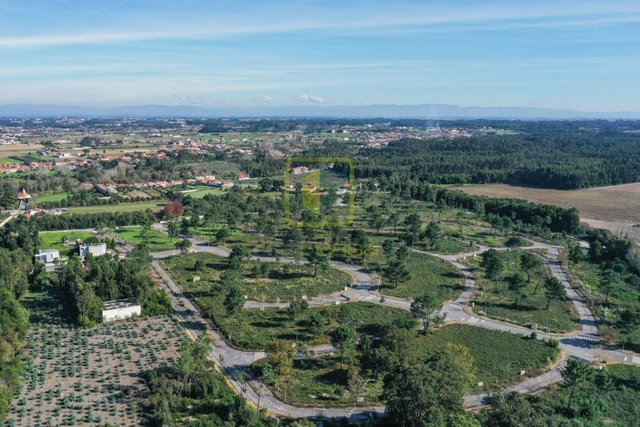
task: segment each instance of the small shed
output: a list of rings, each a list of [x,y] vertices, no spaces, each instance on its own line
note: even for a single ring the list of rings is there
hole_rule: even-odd
[[[128,299],[124,299],[104,302],[104,307],[102,311],[103,322],[127,319],[135,315],[141,315],[141,306],[135,298]]]

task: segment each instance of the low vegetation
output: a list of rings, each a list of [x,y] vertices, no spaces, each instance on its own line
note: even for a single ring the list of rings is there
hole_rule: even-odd
[[[575,330],[578,326],[578,319],[570,303],[562,298],[555,298],[549,299],[545,285],[545,281],[549,275],[546,267],[540,258],[526,251],[515,250],[490,252],[500,260],[493,269],[487,265],[483,265],[483,261],[489,252],[477,257],[467,258],[465,262],[472,268],[472,273],[476,279],[476,292],[474,296],[474,311],[478,314],[528,327],[535,324],[541,329],[548,329],[553,332],[564,333]],[[523,259],[528,260],[531,264],[523,264]],[[513,281],[519,281],[515,286]],[[516,306],[516,296],[518,300]]]

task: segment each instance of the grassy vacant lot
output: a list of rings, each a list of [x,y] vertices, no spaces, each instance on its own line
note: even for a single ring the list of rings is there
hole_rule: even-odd
[[[311,334],[308,328],[309,313],[302,314],[294,320],[287,314],[286,309],[254,310],[244,310],[238,319],[230,319],[224,315],[224,309],[219,306],[220,314],[216,318],[224,333],[232,336],[231,341],[235,346],[249,350],[259,350],[264,348],[266,342],[272,339],[298,340],[300,342],[306,342],[310,347],[329,343],[329,333],[338,326],[339,313],[343,310],[348,311],[358,322],[358,333],[365,332],[369,335],[380,336],[384,331],[386,326],[391,324],[394,319],[408,315],[407,311],[367,302],[354,302],[337,306],[315,307],[309,310],[321,313],[326,321],[327,334],[321,337],[316,337]]]
[[[640,183],[635,183],[609,187],[580,190],[555,190],[516,186],[512,186],[503,184],[477,185],[465,187],[459,189],[467,193],[494,197],[517,198],[526,199],[533,202],[555,205],[567,208],[576,207],[580,212],[581,217],[610,221],[626,221],[637,222],[637,213],[640,209],[640,199],[636,196],[640,189]]]
[[[344,364],[340,367],[340,356],[321,356],[295,360],[291,375],[287,379],[287,396],[286,403],[298,406],[331,407],[352,406],[368,406],[382,403],[380,399],[383,388],[383,383],[382,379],[368,383],[364,393],[350,393],[348,389],[347,372],[348,365]],[[280,400],[285,400],[284,385],[281,380],[276,386],[269,387]],[[358,404],[356,399],[360,396],[365,396],[365,404]],[[340,396],[341,390],[345,394]]]
[[[52,194],[48,194],[40,196],[36,199],[36,203],[48,202],[65,200],[67,197],[71,195],[72,194],[65,192],[61,192],[63,193]]]
[[[579,407],[583,408],[587,406],[591,407],[597,396],[603,404],[601,413],[597,412],[597,417],[593,425],[609,425],[619,427],[638,426],[638,401],[640,401],[640,367],[624,364],[608,365],[606,369],[613,379],[614,389],[608,392],[599,389],[593,385],[582,385],[576,392],[576,397],[572,405],[574,409]],[[540,399],[540,405],[547,407],[554,408],[559,412],[566,408],[570,393],[570,387],[560,384],[555,386],[548,392],[542,395]]]
[[[63,232],[47,233],[40,233],[39,236],[42,242],[41,249],[57,249],[60,253],[61,256],[68,256],[75,251],[75,242],[79,239],[82,241],[90,237],[94,237],[92,233],[83,231],[75,232],[61,231]],[[69,245],[64,245],[62,241],[65,236]]]
[[[524,336],[462,324],[451,324],[430,333],[420,338],[423,350],[427,355],[449,342],[462,345],[468,348],[474,359],[474,364],[477,369],[477,382],[484,382],[483,391],[522,381],[519,375],[521,370],[525,370],[526,374],[533,376],[540,373],[540,370],[554,362],[560,351],[539,340],[534,340]]]
[[[194,198],[202,198],[207,195],[210,194],[219,195],[224,194],[227,192],[225,190],[214,188],[199,187],[196,192],[189,192],[184,194]]]
[[[411,274],[411,280],[403,284],[399,284],[397,288],[383,280],[382,290],[383,294],[402,298],[411,296],[416,297],[426,293],[432,293],[441,301],[447,301],[451,296],[454,300],[462,290],[461,280],[462,276],[459,270],[450,264],[435,257],[426,254],[411,252],[407,259],[407,266]]]
[[[154,210],[160,210],[166,205],[167,201],[152,201],[154,202],[131,203],[122,203],[115,205],[89,206],[83,207],[74,207],[68,208],[69,213],[85,213],[108,212],[126,212],[141,211],[149,209]]]
[[[522,381],[520,371],[524,370],[526,376],[533,376],[538,374],[547,366],[554,362],[558,354],[558,350],[539,340],[534,340],[518,335],[461,324],[452,324],[418,338],[417,342],[424,357],[428,357],[446,343],[454,343],[467,347],[474,358],[474,365],[477,370],[477,381],[485,383],[481,388],[473,388],[472,392],[487,391]],[[365,396],[365,405],[369,405],[381,403],[382,380],[369,383],[364,394],[348,393],[347,366],[340,367],[340,356],[323,356],[296,360],[291,374],[287,380],[287,403],[299,405],[318,406],[355,406],[358,396]],[[284,399],[284,385],[281,380],[279,384],[270,388],[280,399]],[[345,390],[344,396],[340,397],[339,390]]]
[[[77,329],[60,321],[65,315],[57,306],[57,301],[41,295],[29,302],[33,325],[27,338],[24,382],[19,389],[8,417],[21,426],[93,424],[112,423],[121,426],[136,426],[146,424],[144,409],[147,405],[148,391],[143,377],[144,373],[178,356],[178,349],[185,337],[180,325],[167,318],[152,318],[129,322],[105,324],[93,329]]]
[[[606,293],[604,288],[601,284],[603,271],[599,264],[588,261],[583,261],[574,266],[572,265],[570,271],[573,276],[579,280],[579,282],[574,280],[572,284],[586,294],[589,300],[593,301],[593,305],[598,308],[606,306]],[[609,300],[609,304],[616,306],[626,306],[636,303],[640,297],[640,287],[638,283],[630,283],[630,280],[637,280],[635,276],[627,274],[621,274],[621,281],[610,291]]]
[[[159,252],[174,249],[175,238],[173,242],[171,242],[167,234],[163,232],[153,229],[148,231],[148,244],[151,252]],[[134,244],[139,244],[143,242],[143,237],[140,233],[141,227],[127,227],[125,228],[121,228],[115,231],[118,236],[126,241],[136,243]]]
[[[250,273],[251,267],[259,261],[250,261],[247,266],[245,278],[241,287],[250,300],[274,302],[298,300],[305,294],[310,298],[339,291],[351,284],[352,280],[350,274],[332,268],[325,271],[318,270],[318,277],[313,277],[313,268],[309,266],[269,263],[271,269],[267,276],[262,278],[251,278]],[[195,253],[176,256],[163,260],[163,263],[174,279],[186,292],[192,292],[200,304],[207,307],[202,298],[215,296],[215,286],[221,274],[227,267],[226,259],[210,253]],[[205,261],[206,267],[199,271],[195,270],[194,265],[197,258]],[[194,275],[200,276],[201,280],[197,282],[192,281]],[[225,291],[220,289],[220,294]]]
[[[472,273],[476,279],[475,312],[479,314],[524,326],[536,324],[541,328],[548,328],[554,332],[568,332],[576,329],[578,319],[572,311],[572,307],[568,301],[551,301],[550,310],[546,310],[547,300],[544,294],[543,282],[548,273],[546,265],[531,273],[531,281],[522,292],[517,309],[514,305],[515,298],[513,293],[507,289],[508,283],[499,279],[497,292],[495,282],[483,277],[484,271],[480,266],[481,256],[473,258],[467,258],[466,262],[472,269]],[[507,277],[519,271],[526,275],[520,270],[519,261],[520,250],[499,252],[505,266],[502,278]]]

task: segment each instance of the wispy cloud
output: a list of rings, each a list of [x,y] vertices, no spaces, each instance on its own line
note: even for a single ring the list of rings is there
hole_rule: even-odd
[[[205,105],[206,100],[205,98],[200,96],[194,97],[192,97],[188,95],[181,95],[173,94],[173,98],[183,102],[184,103],[188,105],[200,106]]]
[[[275,99],[272,97],[267,95],[267,96],[260,97],[256,97],[251,99],[253,102],[257,102],[268,103],[272,102]]]
[[[325,103],[323,102],[325,102],[323,98],[316,96],[311,96],[304,94],[301,95],[299,95],[295,96],[295,99],[300,102]]]
[[[462,8],[454,3],[444,3],[432,2],[402,6],[384,4],[374,8],[367,4],[356,2],[352,5],[336,7],[305,6],[290,12],[288,2],[280,2],[273,12],[252,6],[253,13],[243,14],[241,20],[236,13],[214,19],[204,19],[199,16],[189,16],[189,25],[174,20],[172,16],[161,18],[159,22],[140,26],[139,32],[120,28],[119,24],[96,26],[92,31],[84,33],[61,33],[58,26],[47,28],[46,23],[39,35],[4,35],[8,32],[0,30],[0,48],[23,48],[68,45],[122,43],[137,41],[172,39],[208,39],[257,34],[298,32],[302,31],[343,30],[348,32],[379,33],[383,32],[442,31],[450,30],[446,25],[457,24],[496,25],[496,29],[511,28],[540,28],[573,25],[595,25],[640,22],[640,3],[625,1],[610,2],[566,1],[561,3],[541,1],[533,3],[507,2],[475,3],[467,4]],[[265,20],[263,15],[278,17],[278,9],[287,10],[293,15],[287,21],[277,20]]]

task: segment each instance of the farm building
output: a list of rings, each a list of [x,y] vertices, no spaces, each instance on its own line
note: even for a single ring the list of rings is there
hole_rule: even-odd
[[[106,243],[92,243],[94,244],[82,245],[79,246],[79,254],[82,258],[86,257],[89,252],[95,257],[103,255],[107,253],[107,248]]]
[[[131,298],[129,299],[124,299],[104,302],[104,307],[102,311],[103,321],[111,321],[127,319],[135,315],[141,315],[141,306],[135,298]]]
[[[60,259],[60,255],[58,250],[54,249],[47,249],[45,250],[40,250],[40,251],[36,256],[35,254],[36,259],[45,263],[53,263],[55,259]]]

